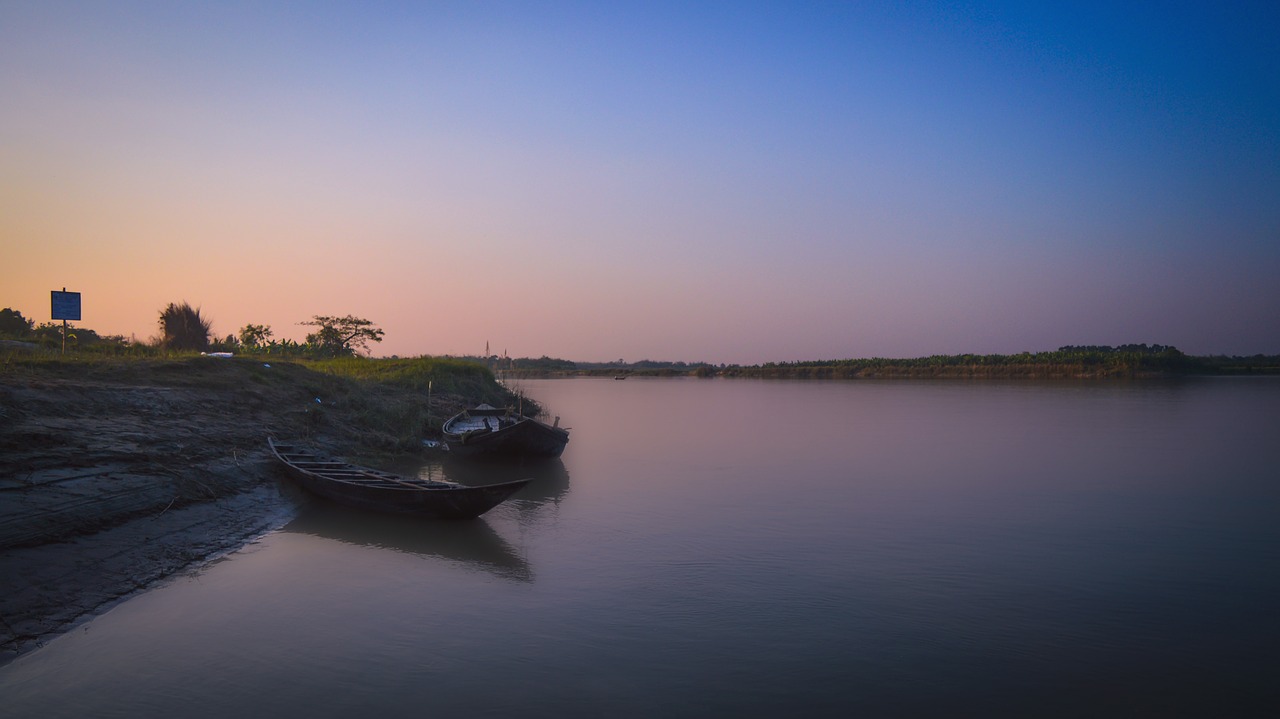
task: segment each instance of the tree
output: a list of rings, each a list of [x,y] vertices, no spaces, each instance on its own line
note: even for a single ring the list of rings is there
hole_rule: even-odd
[[[212,325],[211,321],[202,317],[198,308],[194,309],[185,301],[180,304],[171,303],[160,313],[159,322],[162,346],[170,349],[200,351],[207,349]]]
[[[264,325],[256,325],[248,324],[239,331],[239,339],[241,344],[248,348],[258,349],[267,346],[268,342],[273,335],[270,326]]]
[[[34,321],[23,317],[20,311],[13,310],[9,308],[0,309],[0,335],[6,335],[14,337],[22,337],[28,335],[34,327]]]
[[[369,342],[381,342],[384,332],[369,320],[348,315],[344,317],[314,316],[313,320],[303,322],[299,324],[318,327],[317,331],[306,336],[306,343],[314,347],[319,354],[330,356],[353,355],[357,349],[367,351]]]
[[[35,326],[32,330],[30,336],[50,346],[55,346],[61,342],[64,327],[60,322],[45,322]],[[74,328],[74,335],[68,330],[67,338],[70,344],[73,341],[80,345],[93,345],[102,339],[93,329],[83,328]]]

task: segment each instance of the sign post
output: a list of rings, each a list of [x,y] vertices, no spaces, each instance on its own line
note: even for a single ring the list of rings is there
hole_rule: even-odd
[[[68,292],[65,287],[60,291],[51,291],[51,319],[56,320],[62,319],[63,323],[62,334],[62,354],[65,354],[65,348],[68,325],[67,320],[81,321],[81,294],[77,292]]]

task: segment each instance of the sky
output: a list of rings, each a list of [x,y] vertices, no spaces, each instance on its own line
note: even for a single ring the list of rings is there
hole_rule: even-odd
[[[590,361],[653,359],[733,363],[1053,350],[1067,344],[1160,343],[1194,354],[1280,353],[1280,3],[331,2],[79,2],[0,0],[0,305],[48,322],[51,289],[82,293],[82,327],[144,340],[155,335],[160,309],[182,300],[200,308],[220,337],[251,323],[269,325],[278,339],[302,340],[314,315],[355,315],[386,330],[374,355],[502,354]]]

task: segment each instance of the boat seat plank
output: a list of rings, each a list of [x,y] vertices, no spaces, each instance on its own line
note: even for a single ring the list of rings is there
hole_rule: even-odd
[[[291,460],[295,464],[300,465],[319,467],[342,467],[349,466],[347,463],[334,461],[325,461],[300,459],[298,460]]]
[[[338,480],[364,483],[375,482],[418,489],[431,488],[429,484],[421,480],[414,480],[388,475],[378,474],[356,470],[346,470],[335,472],[324,472],[323,474]]]

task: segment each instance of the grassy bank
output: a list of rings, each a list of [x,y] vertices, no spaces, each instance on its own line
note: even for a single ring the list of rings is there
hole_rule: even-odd
[[[216,358],[192,355],[163,358],[143,357],[63,356],[29,352],[0,352],[0,382],[39,386],[43,383],[66,382],[125,388],[143,387],[198,390],[221,397],[225,412],[232,413],[251,407],[263,416],[263,431],[325,437],[336,445],[383,451],[418,449],[423,438],[437,434],[443,421],[461,409],[485,402],[497,406],[514,406],[522,400],[498,384],[490,371],[481,365],[447,359],[374,359],[352,358],[311,361],[266,361],[260,358]],[[529,400],[523,400],[526,411],[537,408]]]

